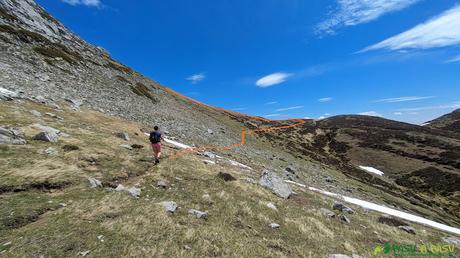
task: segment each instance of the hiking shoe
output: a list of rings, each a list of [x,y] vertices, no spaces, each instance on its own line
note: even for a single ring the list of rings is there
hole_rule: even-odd
[[[159,159],[155,159],[155,164],[159,164],[160,160],[159,162]]]

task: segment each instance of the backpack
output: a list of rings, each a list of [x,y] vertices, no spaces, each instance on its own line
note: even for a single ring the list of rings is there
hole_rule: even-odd
[[[161,133],[156,131],[150,133],[149,139],[152,144],[159,143],[161,140]]]

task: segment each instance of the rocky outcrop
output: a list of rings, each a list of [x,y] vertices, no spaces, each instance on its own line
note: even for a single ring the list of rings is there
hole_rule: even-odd
[[[25,139],[25,136],[22,130],[18,128],[10,127],[0,127],[0,144],[1,144],[22,145],[27,143]]]
[[[259,184],[269,189],[275,194],[280,197],[285,199],[289,198],[292,194],[292,190],[290,186],[286,183],[278,176],[274,173],[270,171],[266,170],[264,170],[259,180]]]

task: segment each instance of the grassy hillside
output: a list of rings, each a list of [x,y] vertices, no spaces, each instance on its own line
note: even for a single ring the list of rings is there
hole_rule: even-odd
[[[48,257],[74,257],[88,250],[87,257],[137,257],[141,256],[178,257],[226,256],[247,257],[325,257],[331,253],[358,254],[364,257],[370,257],[375,245],[387,242],[402,243],[438,243],[447,234],[417,225],[411,225],[418,231],[416,236],[377,222],[379,214],[354,207],[356,214],[348,216],[351,222],[346,223],[337,218],[327,218],[320,213],[321,207],[330,209],[335,200],[294,187],[295,195],[286,200],[277,197],[268,190],[250,182],[247,178],[258,179],[262,167],[256,164],[248,164],[253,170],[244,170],[226,163],[206,164],[202,161],[207,158],[194,154],[175,157],[176,148],[166,145],[163,159],[159,166],[153,166],[145,137],[140,132],[142,125],[112,117],[89,110],[74,112],[61,102],[62,109],[58,110],[46,105],[18,101],[12,102],[0,102],[0,125],[21,127],[26,133],[27,145],[0,146],[0,256],[11,257],[43,256]],[[60,138],[59,143],[47,143],[33,140],[32,136],[38,131],[30,126],[36,123],[54,127],[70,136]],[[139,187],[142,191],[139,199],[133,198],[126,192],[118,192],[113,189],[119,184]],[[175,214],[169,214],[159,205],[160,201],[175,201],[179,207]],[[209,212],[208,219],[198,219],[186,212],[191,208]],[[100,179],[104,187],[89,188],[88,177]],[[144,145],[142,149],[129,150],[118,147],[124,143]],[[237,180],[225,181],[216,176],[220,172],[230,173]],[[128,132],[131,138],[129,142],[116,137],[115,132]],[[59,153],[53,157],[42,152],[51,146]],[[157,186],[157,181],[165,180],[169,186],[165,189]],[[278,223],[281,228],[271,229],[269,223]],[[41,118],[31,114],[31,110],[40,111]],[[277,211],[266,206],[269,201],[276,206]],[[50,117],[46,112],[55,114],[61,118]],[[219,155],[228,156],[224,152]]]

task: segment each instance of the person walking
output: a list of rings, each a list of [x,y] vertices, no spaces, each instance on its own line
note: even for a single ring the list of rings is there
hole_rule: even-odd
[[[160,131],[158,126],[154,126],[154,131],[151,132],[149,137],[149,141],[150,140],[153,152],[155,161],[155,164],[158,164],[160,162],[161,152],[161,142],[163,139],[162,133]]]

